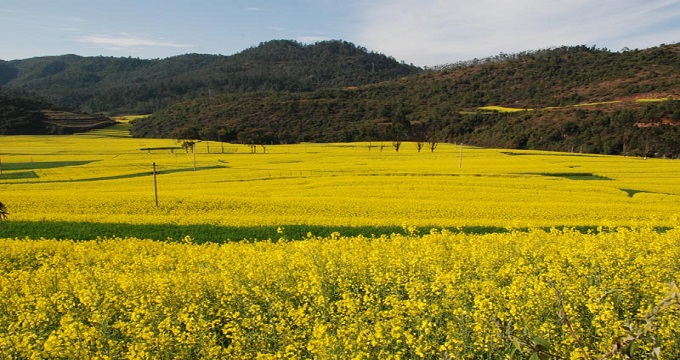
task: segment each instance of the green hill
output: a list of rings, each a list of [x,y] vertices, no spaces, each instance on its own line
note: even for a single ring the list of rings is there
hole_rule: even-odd
[[[311,91],[323,88],[355,86],[395,79],[421,72],[422,69],[401,63],[392,58],[343,41],[324,41],[309,46],[287,40],[276,40],[264,43],[231,56],[190,54],[165,59],[145,60],[133,58],[93,57],[70,55],[34,58],[0,63],[0,86],[6,90],[31,96],[41,96],[59,106],[91,113],[103,112],[108,114],[151,113],[179,100],[230,92],[271,91]]]
[[[114,120],[101,116],[96,116],[59,109],[45,101],[33,98],[24,97],[8,94],[0,93],[0,135],[31,135],[54,134],[68,134],[106,127],[116,124]]]
[[[583,46],[565,47],[507,55],[438,67],[421,74],[369,85],[302,92],[266,92],[232,93],[180,102],[160,111],[153,116],[133,123],[132,134],[139,137],[177,137],[261,143],[280,143],[305,141],[428,140],[462,142],[484,146],[657,156],[677,156],[680,152],[680,106],[676,100],[680,94],[680,44],[617,52]],[[661,101],[637,101],[640,99],[665,100]],[[488,109],[517,110],[513,111],[494,111]]]
[[[0,84],[3,90],[44,98],[59,106],[92,113],[155,113],[132,123],[131,134],[137,137],[166,137],[268,144],[273,143],[355,141],[446,141],[493,147],[552,150],[667,157],[678,157],[680,150],[680,44],[662,45],[647,49],[616,52],[587,46],[560,47],[498,56],[439,66],[425,70],[398,62],[392,58],[343,41],[326,41],[309,46],[292,41],[277,40],[264,43],[231,56],[189,54],[161,60],[144,60],[128,58],[82,57],[71,55],[0,62]],[[26,124],[30,116],[20,113],[19,129]]]

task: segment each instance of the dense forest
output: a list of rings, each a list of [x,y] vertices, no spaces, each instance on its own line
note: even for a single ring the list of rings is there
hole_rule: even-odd
[[[680,93],[680,45],[664,45],[651,49],[616,52],[584,46],[564,47],[510,55],[502,54],[497,57],[438,67],[421,74],[393,81],[348,88],[323,89],[309,92],[266,92],[234,93],[180,102],[134,124],[132,136],[185,138],[252,143],[283,143],[307,141],[330,142],[378,140],[387,141],[451,141],[486,146],[671,157],[680,154],[680,101],[638,102],[639,98],[671,98]],[[502,105],[528,110],[516,112],[481,111],[479,106]]]
[[[680,44],[617,52],[586,46],[569,46],[510,54],[423,69],[397,62],[392,58],[343,41],[326,41],[311,45],[303,45],[294,41],[278,40],[265,43],[231,56],[189,54],[162,60],[67,56],[39,58],[0,63],[0,89],[6,93],[30,95],[70,108],[111,114],[155,112],[152,116],[133,122],[132,136],[225,141],[258,144],[290,143],[308,141],[321,142],[377,141],[460,142],[473,145],[522,149],[538,149],[647,156],[678,157],[680,151]],[[30,106],[36,106],[25,98],[0,111],[21,120],[13,122],[26,131],[31,116],[40,117]],[[506,107],[493,112],[493,105]]]
[[[9,95],[0,93],[0,135],[35,134],[45,134],[47,130],[46,122],[47,118],[42,110],[51,108],[50,104],[39,100]]]
[[[73,112],[58,108],[46,101],[38,99],[18,96],[0,92],[0,135],[32,135],[55,134],[70,134],[110,126],[117,123],[107,117],[89,115],[84,113]]]
[[[392,58],[343,41],[322,41],[309,46],[290,40],[273,40],[230,56],[190,54],[163,59],[145,60],[134,58],[94,57],[82,57],[74,55],[43,57],[11,61],[0,61],[0,89],[28,96],[40,96],[59,106],[90,113],[121,114],[144,114],[154,112],[179,100],[222,93],[260,91],[311,91],[324,88],[354,86],[396,79],[421,72],[420,68],[398,62]]]

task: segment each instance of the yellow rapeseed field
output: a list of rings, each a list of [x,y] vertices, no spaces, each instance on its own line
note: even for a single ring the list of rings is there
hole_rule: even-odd
[[[539,226],[634,226],[642,224],[671,227],[676,225],[680,211],[679,161],[528,151],[511,151],[464,147],[460,161],[460,147],[441,143],[433,153],[426,148],[419,153],[413,143],[405,143],[397,153],[389,143],[381,143],[279,145],[266,147],[266,153],[251,154],[248,146],[204,142],[198,143],[196,156],[183,150],[139,150],[178,146],[174,140],[118,138],[98,134],[70,136],[7,136],[0,139],[0,159],[3,169],[0,179],[0,197],[15,221],[84,221],[108,223],[155,224],[205,224],[244,226],[261,225],[274,226],[298,224],[359,226],[400,225],[405,222],[419,227],[494,226],[534,227]],[[159,206],[155,207],[152,165],[155,161],[159,173],[157,179]]]
[[[276,145],[258,148],[256,155],[243,145],[200,142],[194,156],[169,139],[134,139],[126,137],[124,126],[73,136],[0,136],[0,199],[10,214],[0,225],[0,358],[13,359],[305,359],[491,359],[534,358],[575,359],[680,358],[680,231],[677,226],[680,213],[680,161],[478,148],[441,143],[433,152],[405,142],[397,153],[390,143]],[[86,241],[6,238],[2,226],[13,222],[46,222],[250,226],[261,225],[278,228],[278,237],[267,241],[195,244],[189,236],[179,243],[103,236]],[[346,237],[340,233],[291,239],[285,225],[369,226],[404,225],[404,234]],[[473,236],[457,230],[467,226],[490,226],[508,228],[507,232]],[[156,163],[159,207],[155,205],[152,163]],[[568,228],[578,226],[600,226],[587,234]]]
[[[670,286],[680,280],[680,232],[673,230],[662,234],[649,230],[618,230],[591,235],[572,231],[537,231],[482,235],[467,235],[438,230],[421,236],[341,237],[311,238],[295,241],[213,244],[169,243],[135,239],[100,239],[84,242],[45,240],[2,240],[0,244],[0,352],[6,359],[127,359],[316,358],[323,359],[506,358],[512,354],[524,359],[533,354],[568,359],[599,359],[611,352],[614,345],[634,338],[632,352],[636,359],[659,348],[663,359],[680,358],[680,313],[677,289]]]

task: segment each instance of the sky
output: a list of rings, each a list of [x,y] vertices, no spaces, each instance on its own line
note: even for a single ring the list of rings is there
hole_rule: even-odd
[[[493,56],[503,53],[509,54],[566,45],[586,45],[618,51],[624,48],[639,49],[680,42],[680,0],[136,0],[1,0],[0,5],[0,60],[13,60],[40,56],[63,55],[133,57],[147,59],[163,58],[189,53],[231,55],[269,40],[288,39],[308,44],[324,40],[344,40],[407,63],[423,67],[428,67]]]

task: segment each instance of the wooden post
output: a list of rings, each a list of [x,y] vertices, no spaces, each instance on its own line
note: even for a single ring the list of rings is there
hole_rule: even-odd
[[[153,163],[153,172],[154,186],[155,202],[155,206],[157,207],[159,206],[158,201],[157,181],[157,179],[156,163],[154,161]]]
[[[463,150],[463,146],[462,141],[460,145],[459,160],[459,168],[462,168],[462,164]]]
[[[192,148],[193,148],[193,170],[196,171],[196,143],[195,143]]]

